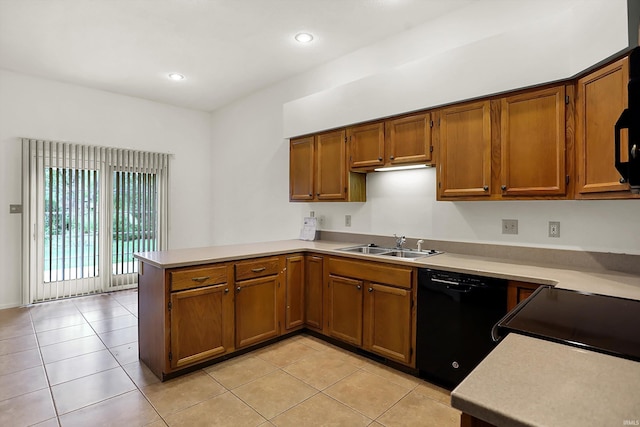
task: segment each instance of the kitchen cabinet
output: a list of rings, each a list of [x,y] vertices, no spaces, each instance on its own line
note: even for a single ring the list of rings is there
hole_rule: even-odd
[[[540,285],[531,283],[516,281],[509,281],[507,289],[507,311],[510,311],[522,301],[529,297]]]
[[[362,346],[363,296],[362,290],[363,284],[363,280],[352,279],[338,276],[330,275],[328,283],[328,290],[330,302],[328,317],[328,327],[329,335],[356,346]]]
[[[322,331],[323,325],[323,285],[324,271],[323,273],[324,259],[322,256],[310,254],[305,256],[305,278],[304,285],[305,323],[307,327],[312,328],[318,331]]]
[[[279,336],[278,296],[280,261],[280,257],[269,257],[239,262],[234,265],[235,271],[235,344],[238,349],[244,347]]]
[[[304,322],[305,294],[305,256],[301,254],[286,257],[285,279],[285,304],[284,323],[285,329],[289,330],[303,326]]]
[[[233,270],[228,263],[220,263],[201,266],[164,269],[145,263],[141,263],[138,282],[139,356],[155,375],[164,380],[171,374],[187,367],[211,360],[235,350],[234,345],[234,296],[229,287],[233,284]]]
[[[290,201],[305,201],[309,202],[328,201],[345,201],[358,202],[366,200],[366,176],[348,171],[347,152],[347,143],[344,129],[316,135],[292,139],[290,143]]]
[[[364,297],[365,303],[365,328],[364,347],[385,357],[408,364],[412,355],[411,332],[411,317],[412,295],[411,290],[393,287],[371,282],[368,286]]]
[[[440,110],[439,137],[438,181],[437,200],[492,200],[546,198],[566,198],[567,190],[569,158],[566,153],[567,101],[565,85],[524,91],[508,96],[454,106]]]
[[[576,117],[576,134],[577,198],[632,198],[628,183],[620,182],[621,178],[614,165],[614,126],[621,113],[628,105],[627,85],[629,80],[629,58],[625,57],[577,80]],[[621,148],[622,162],[627,161],[627,151],[628,135],[624,132],[621,139]]]
[[[428,112],[362,125],[347,127],[347,136],[349,144],[349,165],[351,170],[361,172],[369,172],[379,167],[384,167],[423,163],[430,163],[432,159],[431,114]]]
[[[412,268],[381,263],[365,262],[333,257],[329,259],[329,278],[327,286],[328,297],[327,302],[327,328],[329,335],[353,345],[411,367],[415,364],[413,347],[415,340],[415,313],[413,301],[415,300],[415,288],[414,284],[415,272]]]
[[[543,89],[528,91],[501,99],[501,133],[500,137],[501,159],[500,175],[502,196],[564,196],[566,192],[566,181],[568,177],[566,172],[565,135],[565,85]]]
[[[440,159],[437,165],[438,186],[437,193],[439,201],[450,197],[478,197],[485,198],[490,196],[491,174],[491,114],[489,101],[481,101],[447,108],[441,111],[439,128],[440,140]]]
[[[171,317],[171,350],[169,358],[172,368],[178,368],[207,360],[215,356],[222,355],[233,347],[233,294],[229,292],[230,285],[226,283],[219,285],[193,289],[172,293],[170,313]]]
[[[349,165],[351,170],[361,169],[366,170],[372,170],[373,168],[383,166],[385,162],[385,139],[384,122],[377,122],[347,128],[347,136],[349,144]]]
[[[407,164],[425,163],[430,163],[432,159],[432,145],[431,130],[432,122],[430,113],[425,113],[393,119],[385,121],[385,166],[395,166]]]

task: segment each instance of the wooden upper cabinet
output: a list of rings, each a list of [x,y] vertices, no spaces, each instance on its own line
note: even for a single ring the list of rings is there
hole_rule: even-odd
[[[350,158],[349,164],[351,169],[355,169],[362,168],[366,169],[384,165],[385,147],[385,141],[384,122],[378,122],[376,123],[368,124],[357,126],[347,128],[347,136],[350,146],[349,152]]]
[[[385,163],[392,165],[398,165],[410,163],[426,163],[431,161],[432,146],[431,137],[431,114],[427,113],[385,121],[385,130],[386,156]]]
[[[346,130],[338,130],[311,136],[292,139],[290,143],[290,201],[349,201],[360,202],[366,200],[366,177],[362,174],[348,172]]]
[[[594,196],[602,197],[604,192],[613,197],[624,197],[624,194],[615,194],[624,191],[628,193],[629,185],[625,183],[620,183],[620,176],[614,165],[614,125],[622,112],[628,105],[627,85],[629,80],[629,59],[625,57],[578,80],[577,87],[577,108],[576,112],[577,124],[576,130],[577,180],[577,197]],[[626,161],[627,152],[626,147],[628,142],[627,135],[623,132],[621,142],[621,151],[622,161]]]
[[[440,155],[437,168],[438,180],[438,199],[453,197],[486,197],[490,196],[491,172],[491,114],[489,101],[482,101],[448,108],[441,111],[439,128],[440,140]]]
[[[562,196],[566,194],[565,114],[565,86],[559,86],[546,89],[530,91],[501,99],[501,171],[500,176],[502,196]]]
[[[290,143],[290,200],[312,200],[314,197],[314,176],[315,154],[315,138],[313,136],[296,139],[292,139]]]
[[[316,136],[317,158],[316,191],[316,196],[318,200],[344,200],[347,196],[347,189],[346,185],[347,173],[346,151],[345,130],[331,132],[322,134]]]

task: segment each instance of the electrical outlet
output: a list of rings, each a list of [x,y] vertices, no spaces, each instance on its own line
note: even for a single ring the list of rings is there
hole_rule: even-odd
[[[309,216],[310,217],[315,217],[315,211],[310,211]]]
[[[351,215],[345,215],[345,226],[347,227],[351,227]]]
[[[518,233],[518,220],[516,219],[502,219],[502,234],[510,234],[517,235]]]
[[[548,226],[548,236],[551,237],[559,238],[560,236],[560,222],[558,221],[549,221]]]

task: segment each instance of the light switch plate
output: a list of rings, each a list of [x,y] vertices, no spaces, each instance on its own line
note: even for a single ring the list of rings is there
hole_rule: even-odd
[[[351,227],[351,215],[345,215],[345,226],[347,227]]]
[[[560,236],[560,222],[558,221],[549,221],[548,226],[548,236],[551,237],[559,238]]]
[[[16,204],[11,204],[10,207],[10,214],[17,214],[22,213],[22,205]]]

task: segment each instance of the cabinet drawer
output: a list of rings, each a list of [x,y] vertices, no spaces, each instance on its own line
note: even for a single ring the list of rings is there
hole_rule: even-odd
[[[236,263],[235,266],[235,280],[238,281],[255,278],[278,274],[279,268],[279,257],[272,257],[268,258],[264,258]]]
[[[217,266],[197,268],[191,268],[180,270],[175,270],[170,272],[170,277],[171,291],[176,291],[193,288],[213,285],[225,283],[227,282],[227,265],[220,265],[222,266]]]
[[[329,272],[332,274],[365,280],[377,283],[386,284],[409,289],[412,287],[413,269],[409,267],[394,266],[377,262],[367,262],[355,261],[339,258],[330,258],[329,263]]]

